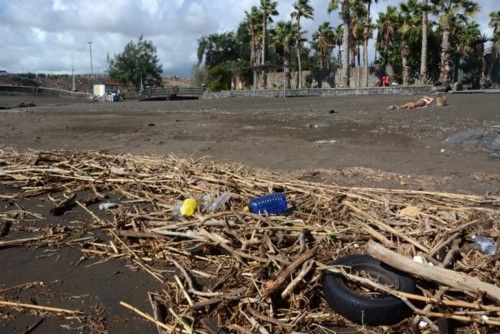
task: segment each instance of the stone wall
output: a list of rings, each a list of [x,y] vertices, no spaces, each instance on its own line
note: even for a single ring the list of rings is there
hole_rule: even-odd
[[[285,95],[287,97],[312,96],[357,96],[380,95],[424,95],[433,93],[436,89],[432,86],[392,86],[388,87],[351,88],[313,88],[297,90],[298,89],[286,90]],[[233,91],[210,92],[205,92],[202,98],[205,99],[224,98],[235,97],[283,97],[284,91],[282,90],[231,90]]]
[[[302,72],[302,87],[319,88],[333,88],[338,87],[341,83],[341,78],[340,69],[334,70],[307,70]],[[268,72],[267,77],[268,89],[282,89],[284,82],[284,75],[283,71],[278,71],[276,72]],[[355,88],[364,87],[363,78],[364,68],[351,68],[350,84],[350,88]],[[379,80],[374,72],[369,70],[368,83],[368,87],[373,87],[377,86]],[[290,83],[291,89],[297,89],[298,72],[293,70],[290,74]],[[235,78],[235,85],[236,89],[243,89],[243,84],[239,78]],[[252,87],[247,87],[245,88],[249,89]]]

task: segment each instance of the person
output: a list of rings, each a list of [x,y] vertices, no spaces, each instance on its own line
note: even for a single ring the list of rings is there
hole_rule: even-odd
[[[395,105],[391,106],[390,108],[391,110],[398,109],[407,109],[407,110],[416,108],[425,107],[431,104],[434,100],[435,99],[429,96],[425,96],[416,101],[408,102],[399,106]]]
[[[383,77],[383,86],[385,87],[390,85],[390,82],[389,77],[386,73]]]

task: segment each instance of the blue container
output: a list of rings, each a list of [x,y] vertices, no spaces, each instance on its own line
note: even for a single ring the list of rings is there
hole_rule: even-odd
[[[288,209],[286,197],[284,193],[274,193],[269,195],[258,197],[252,199],[249,204],[249,209],[251,213],[259,214],[263,213],[272,214],[277,214],[277,215],[285,213]]]

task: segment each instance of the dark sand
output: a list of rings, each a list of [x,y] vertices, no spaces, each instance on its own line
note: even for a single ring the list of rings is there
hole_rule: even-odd
[[[66,99],[15,94],[0,96],[0,106],[34,102],[36,107],[0,111],[0,147],[12,147],[18,150],[41,149],[105,150],[138,154],[171,154],[241,162],[255,167],[289,171],[318,182],[336,182],[358,186],[398,187],[473,193],[497,192],[500,188],[499,161],[487,161],[488,152],[475,148],[449,148],[442,141],[451,134],[466,129],[498,131],[500,123],[500,95],[449,95],[450,106],[440,108],[435,107],[406,111],[389,111],[387,106],[408,101],[414,97],[392,96],[321,98],[264,99],[242,98],[222,100],[104,103],[91,103]],[[72,333],[98,331],[91,320],[104,325],[102,329],[114,333],[154,333],[156,328],[134,316],[117,303],[122,300],[150,313],[147,291],[156,291],[161,288],[159,283],[142,271],[138,271],[122,260],[112,260],[100,264],[98,259],[84,259],[76,246],[65,245],[58,248],[14,248],[0,249],[0,298],[82,310],[94,317],[84,324],[59,317],[45,317],[9,308],[0,308],[0,333],[20,333],[43,318],[45,319],[32,333]],[[40,213],[44,219],[23,222],[25,227],[70,227],[88,216],[78,208],[60,217],[52,216],[45,198],[17,201],[0,200],[0,211],[7,211],[17,204],[27,210]],[[21,228],[14,228],[4,240],[31,236]],[[44,282],[27,289],[12,288],[30,282]],[[103,213],[95,206],[90,209],[103,217]],[[106,242],[106,236],[97,236],[101,242]],[[10,192],[1,186],[0,193]],[[314,125],[326,126],[315,130]]]

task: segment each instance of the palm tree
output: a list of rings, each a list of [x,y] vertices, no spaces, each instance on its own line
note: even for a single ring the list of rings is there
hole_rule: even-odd
[[[498,33],[500,33],[500,9],[499,11],[491,12],[489,15],[490,18],[489,25],[492,29],[493,27],[493,34],[495,35]]]
[[[313,33],[312,37],[313,39],[313,47],[319,55],[320,62],[320,66],[323,70],[330,67],[330,56],[335,45],[337,40],[337,37],[332,27],[329,22],[323,22],[319,27],[317,31]]]
[[[337,48],[338,46],[337,62],[341,63],[341,52],[342,48],[343,36],[344,28],[342,24],[339,24],[335,29],[336,43]]]
[[[382,50],[382,55],[384,58],[384,69],[388,63],[389,55],[389,46],[393,38],[396,33],[396,26],[398,19],[397,7],[389,6],[388,5],[386,13],[380,11],[377,23],[378,34],[377,39],[378,44],[377,46],[379,50]]]
[[[371,22],[371,6],[372,2],[378,3],[378,0],[361,0],[366,6],[366,14],[365,21],[363,25],[363,51],[364,69],[364,73],[363,82],[365,87],[369,86],[368,85],[368,41],[372,36],[373,26]]]
[[[364,33],[365,27],[366,9],[362,3],[358,1],[354,2],[351,8],[351,25],[350,42],[351,58],[351,62],[352,66],[356,66],[356,57],[357,59],[357,66],[360,67],[360,46],[363,40],[362,38]]]
[[[428,19],[428,13],[430,9],[428,5],[428,0],[423,0],[419,8],[422,17],[421,18],[422,22],[421,24],[422,28],[421,51],[420,74],[420,84],[425,85],[428,80],[428,70],[427,65],[428,49],[427,51],[428,43],[428,28],[429,24]]]
[[[261,21],[260,19],[262,15],[257,7],[253,6],[250,12],[245,12],[246,16],[246,22],[248,29],[250,33],[250,63],[252,67],[253,75],[253,89],[256,90],[257,80],[257,70],[256,68],[259,64],[258,50],[262,41],[261,28]]]
[[[493,39],[494,45],[492,49],[492,53],[496,56],[500,56],[500,11],[494,11],[496,12],[491,12],[489,15],[490,18],[489,25],[492,29],[493,27]]]
[[[277,51],[279,55],[283,57],[284,72],[286,83],[286,88],[290,89],[290,65],[289,67],[290,50],[294,43],[295,38],[296,34],[296,25],[294,25],[292,21],[279,21],[272,32],[271,39],[271,44],[273,48]]]
[[[351,20],[351,5],[357,0],[330,0],[328,8],[329,13],[340,8],[340,12],[344,27],[342,41],[342,56],[341,79],[341,85],[344,87],[349,87],[350,83],[350,71],[349,56],[350,50]]]
[[[402,59],[402,81],[403,85],[409,85],[410,73],[409,58],[410,54],[409,37],[411,32],[413,28],[417,26],[418,15],[414,15],[417,8],[415,0],[410,0],[406,3],[400,3],[400,10],[398,20],[398,32],[401,42],[400,50]]]
[[[260,0],[260,10],[262,17],[262,41],[261,58],[261,62],[262,66],[265,66],[266,47],[266,43],[268,23],[274,22],[273,21],[272,17],[278,15],[279,13],[277,10],[277,1],[267,0]],[[262,72],[262,85],[263,89],[266,89],[267,83],[267,79],[265,70],[263,67]]]
[[[442,31],[441,58],[440,69],[440,75],[439,79],[443,85],[448,85],[451,79],[450,76],[452,60],[451,59],[451,53],[452,47],[450,41],[450,31],[452,27],[453,19],[456,18],[464,22],[471,16],[479,10],[479,7],[476,1],[470,0],[431,0],[436,14],[440,14],[440,24]]]
[[[292,19],[295,18],[296,22],[296,27],[295,46],[297,55],[298,67],[298,75],[297,86],[300,90],[302,87],[302,76],[301,55],[300,50],[301,52],[301,43],[302,39],[301,26],[301,17],[311,19],[313,18],[314,9],[310,5],[308,0],[297,0],[293,5],[294,9],[291,14]]]

